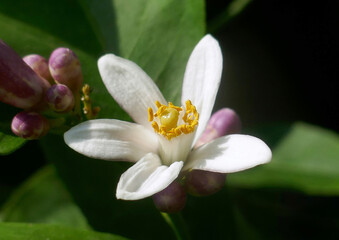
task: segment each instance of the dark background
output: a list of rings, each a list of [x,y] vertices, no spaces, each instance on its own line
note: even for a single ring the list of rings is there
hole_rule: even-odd
[[[224,64],[223,79],[217,100],[215,110],[224,107],[230,107],[236,110],[240,116],[245,131],[263,125],[270,125],[303,121],[339,132],[339,86],[338,82],[339,46],[339,1],[313,1],[253,0],[242,14],[233,19],[213,34],[219,41],[223,50]],[[302,193],[290,190],[268,189],[260,190],[240,190],[235,201],[246,216],[262,234],[262,239],[338,239],[338,220],[339,212],[339,197],[307,196]],[[207,20],[211,23],[217,14],[221,12],[227,2],[213,0],[207,2]]]
[[[225,64],[222,83],[217,102],[217,108],[230,107],[235,109],[241,117],[245,127],[261,124],[284,121],[290,122],[297,121],[304,121],[339,131],[339,103],[338,99],[339,89],[338,83],[339,43],[339,1],[326,0],[322,1],[284,1],[254,0],[248,6],[243,13],[213,33],[220,42],[223,52]],[[228,1],[207,1],[207,22],[212,22],[214,18],[224,8]]]

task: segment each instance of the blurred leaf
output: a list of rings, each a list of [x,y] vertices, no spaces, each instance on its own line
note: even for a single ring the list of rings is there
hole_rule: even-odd
[[[232,200],[229,193],[228,188],[224,188],[215,194],[211,195],[207,197],[198,197],[187,195],[187,202],[185,207],[182,212],[184,219],[187,224],[193,239],[235,239],[237,232]]]
[[[251,227],[251,229],[246,228],[241,231],[242,224],[237,221],[236,228],[240,230],[238,237],[233,239],[288,239],[337,239],[337,235],[339,224],[339,217],[338,197],[309,196],[289,190],[273,189],[249,189],[229,188],[229,192],[233,200],[233,207]],[[256,233],[252,234],[254,229]]]
[[[10,186],[1,182],[0,185],[0,206],[2,206],[2,205],[6,200],[7,202],[8,197],[13,190],[14,189]]]
[[[12,0],[1,0],[0,5],[0,12],[8,18],[16,19],[17,23],[23,23],[28,26],[39,30],[47,35],[50,35],[57,39],[63,39],[63,43],[69,43],[66,45],[76,46],[77,48],[90,54],[98,55],[102,50],[100,45],[93,33],[93,30],[87,21],[86,16],[80,8],[77,0],[62,0],[54,1],[48,0],[44,1],[32,0],[28,1],[24,0],[16,0],[14,5]],[[16,39],[15,42],[21,45],[20,49],[16,49],[20,54],[24,54],[21,49],[25,49],[32,53],[32,47],[38,51],[34,53],[41,54],[40,44],[50,43],[51,38],[41,38],[34,45],[26,45],[22,44],[27,36],[31,35],[33,39],[35,34],[28,29],[26,31],[22,31],[15,35]],[[1,28],[1,33],[0,38],[7,38],[8,33],[6,29]],[[10,22],[7,23],[2,20],[1,25],[9,25],[14,31],[17,27],[16,23],[12,26]],[[22,35],[26,36],[22,39],[21,39]],[[50,52],[45,56],[48,57]]]
[[[46,166],[29,179],[20,187],[15,191],[4,205],[0,213],[0,220],[6,222],[48,223],[52,223],[82,228],[89,228],[89,227],[85,218],[77,206],[73,202],[69,194],[61,182],[56,175],[53,166]]]
[[[5,134],[1,132],[0,133],[0,155],[7,155],[13,152],[21,147],[26,142],[24,139],[17,137]]]
[[[93,232],[95,231],[83,230],[63,226],[53,225],[35,224],[9,223],[0,223],[0,240],[40,240],[44,239],[57,240],[111,240],[121,240],[126,239],[119,236],[103,233]]]
[[[244,187],[248,188],[255,187],[273,187],[290,188],[310,194],[321,195],[339,195],[339,136],[334,132],[304,123],[295,123],[290,131],[273,150],[273,158],[271,163],[247,171],[231,174],[230,173],[227,183],[232,186]]]
[[[208,32],[212,32],[213,33],[217,31],[222,27],[229,21],[241,13],[247,6],[253,0],[234,0],[229,3],[229,4],[225,10],[216,17],[209,22],[208,25]]]
[[[254,240],[259,240],[264,238],[259,234],[257,230],[246,218],[246,217],[240,210],[233,201],[233,205],[235,220],[235,224],[236,226],[238,239],[242,239],[249,240],[253,239]]]

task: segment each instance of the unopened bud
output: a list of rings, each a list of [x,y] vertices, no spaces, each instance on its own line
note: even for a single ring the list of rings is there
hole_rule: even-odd
[[[205,130],[202,135],[197,142],[195,146],[195,147],[199,147],[199,146],[225,135],[232,134],[240,133],[241,131],[241,122],[239,116],[232,109],[226,108],[224,108],[220,110],[213,114],[209,121]]]
[[[45,79],[51,84],[55,83],[54,82],[49,70],[48,61],[43,57],[39,55],[35,54],[31,54],[24,57],[23,58],[24,62],[29,66],[40,76]]]
[[[48,90],[46,94],[46,100],[49,106],[53,111],[60,112],[67,112],[73,109],[74,105],[74,97],[72,92],[66,85],[60,84],[56,84],[51,86]]]
[[[152,198],[155,205],[158,210],[162,212],[171,213],[175,213],[181,211],[184,207],[186,203],[186,193],[184,188],[181,184],[176,181],[173,181],[169,186],[160,192],[153,195]]]
[[[80,91],[83,82],[83,78],[79,59],[73,51],[67,48],[56,48],[52,53],[49,59],[49,66],[50,72],[56,83],[67,85],[72,91],[72,92],[76,91]]]
[[[17,53],[2,41],[0,39],[0,101],[5,103],[19,108],[28,109],[34,107],[44,99],[44,94],[46,89],[50,86],[48,82],[33,71],[22,59]]]
[[[14,117],[12,121],[11,128],[14,134],[22,138],[30,140],[35,139],[41,138],[42,136],[46,135],[50,128],[48,120],[43,116],[40,114],[36,112],[28,112],[24,111],[19,113]]]
[[[226,178],[226,174],[224,173],[211,172],[207,171],[199,170],[193,170],[189,172],[188,172],[186,176],[185,185],[186,191],[190,194],[196,196],[206,196],[211,195],[221,190],[225,183]]]

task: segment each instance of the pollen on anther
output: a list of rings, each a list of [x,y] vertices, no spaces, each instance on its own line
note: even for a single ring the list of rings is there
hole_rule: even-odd
[[[155,131],[158,132],[159,132],[159,127],[157,123],[158,122],[152,122],[152,126]]]
[[[177,136],[179,136],[181,133],[182,132],[180,128],[175,128],[174,131]]]
[[[149,122],[153,121],[153,115],[154,117],[153,113],[153,110],[150,106],[148,109],[148,120]]]
[[[158,108],[163,105],[158,101],[155,102],[155,103]]]

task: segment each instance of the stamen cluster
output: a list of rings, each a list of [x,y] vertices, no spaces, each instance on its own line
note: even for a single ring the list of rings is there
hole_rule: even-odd
[[[182,134],[188,134],[193,132],[198,124],[199,117],[199,113],[197,112],[196,107],[192,104],[190,100],[185,101],[185,113],[183,107],[174,106],[172,102],[168,102],[168,106],[162,104],[158,101],[155,102],[157,108],[157,112],[153,115],[153,108],[148,108],[149,121],[152,122],[152,126],[155,132],[163,136],[169,140]]]

